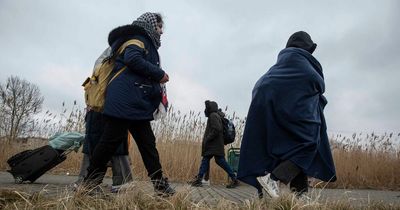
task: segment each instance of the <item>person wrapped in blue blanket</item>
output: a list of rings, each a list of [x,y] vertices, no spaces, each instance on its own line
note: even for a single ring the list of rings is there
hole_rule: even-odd
[[[336,175],[335,169],[327,134],[327,128],[323,112],[327,101],[323,95],[325,91],[324,77],[321,65],[312,54],[317,46],[308,34],[302,30],[293,34],[289,39],[285,48],[279,53],[277,63],[270,68],[256,83],[252,93],[252,99],[248,114],[241,145],[238,175],[238,179],[257,188],[262,197],[262,186],[271,197],[279,197],[279,182],[290,185],[291,190],[300,195],[308,190],[307,175],[325,181],[336,181]]]

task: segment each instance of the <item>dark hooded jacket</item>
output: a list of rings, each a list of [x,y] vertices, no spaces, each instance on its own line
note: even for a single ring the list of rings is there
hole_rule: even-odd
[[[127,25],[116,28],[110,32],[108,40],[114,54],[123,43],[131,39],[136,39],[145,44],[143,48],[133,44],[126,47],[125,51],[116,57],[116,61],[112,76],[126,65],[127,69],[113,80],[107,87],[104,109],[104,114],[122,119],[135,120],[153,120],[153,113],[157,108],[161,101],[161,88],[159,82],[163,77],[165,73],[160,67],[159,54],[150,37],[148,36],[143,28],[133,25]]]
[[[202,148],[202,156],[224,156],[225,152],[224,151],[223,126],[221,117],[225,115],[220,111],[218,110],[218,106],[216,102],[212,101],[205,101],[205,114],[208,118],[205,132],[203,137]]]
[[[278,164],[285,160],[290,160],[298,166],[309,176],[326,181],[336,181],[336,174],[327,134],[327,129],[323,111],[327,102],[324,96],[325,86],[321,64],[311,55],[313,42],[312,41],[297,43],[296,47],[292,47],[292,43],[288,43],[288,48],[284,49],[279,53],[277,63],[264,75],[258,80],[253,90],[252,99],[247,118],[241,146],[238,174],[238,178],[244,182],[256,186],[256,177],[265,175],[265,172],[272,172]],[[300,37],[293,40],[307,40],[307,37]],[[300,32],[300,36],[305,35]]]

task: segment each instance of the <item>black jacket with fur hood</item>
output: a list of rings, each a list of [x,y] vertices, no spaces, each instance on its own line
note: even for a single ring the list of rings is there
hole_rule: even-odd
[[[142,28],[132,25],[125,25],[117,28],[111,31],[109,36],[108,41],[116,58],[115,65],[111,77],[126,65],[127,69],[120,74],[107,86],[106,97],[104,108],[104,114],[110,116],[122,119],[133,120],[143,120],[148,121],[153,120],[153,113],[158,107],[161,101],[161,89],[159,81],[163,78],[165,72],[161,69],[158,51],[151,40],[146,34]],[[132,44],[126,47],[122,54],[116,56],[115,52],[125,41],[133,39],[137,40],[138,45]]]

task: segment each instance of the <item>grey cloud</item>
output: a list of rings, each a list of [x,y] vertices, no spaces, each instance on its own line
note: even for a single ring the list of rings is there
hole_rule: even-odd
[[[107,35],[112,28],[129,23],[145,11],[159,11],[165,16],[165,29],[160,50],[162,65],[171,77],[171,90],[202,91],[201,97],[206,97],[210,91],[221,106],[229,105],[229,110],[238,112],[240,116],[245,117],[251,98],[251,91],[256,80],[276,62],[277,55],[293,32],[303,30],[309,32],[318,46],[315,56],[320,60],[324,70],[329,102],[326,112],[329,127],[333,130],[386,129],[394,129],[400,127],[398,120],[400,116],[397,79],[399,75],[399,30],[397,26],[400,19],[399,2],[394,0],[378,2],[372,0],[364,1],[272,1],[237,2],[227,1],[175,1],[171,2],[149,1],[75,1],[61,2],[41,0],[35,1],[22,1],[2,0],[0,4],[0,44],[4,50],[0,53],[0,81],[4,81],[9,74],[20,75],[29,80],[39,84],[45,96],[47,106],[58,108],[63,101],[78,100],[83,106],[82,93],[78,87],[83,79],[90,73],[95,59],[107,45]],[[62,83],[55,87],[41,79],[47,77],[40,75],[48,66],[63,67],[64,74],[73,73],[76,78],[75,84]],[[171,98],[193,97],[185,101],[202,104],[204,99],[196,97],[196,93],[188,94],[170,93]],[[174,80],[174,74],[177,78],[188,77],[196,88],[181,88],[178,81]],[[186,107],[183,101],[170,101],[180,107]],[[63,88],[75,85],[78,89],[70,90]]]

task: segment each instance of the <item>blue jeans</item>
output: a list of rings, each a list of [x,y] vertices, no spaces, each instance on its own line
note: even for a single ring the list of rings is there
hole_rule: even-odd
[[[234,173],[231,168],[226,161],[224,156],[207,156],[203,156],[200,167],[198,175],[198,178],[203,178],[209,167],[210,161],[212,157],[214,157],[215,161],[217,164],[219,166],[228,173],[229,177],[233,178],[231,179],[236,179],[236,175]]]

